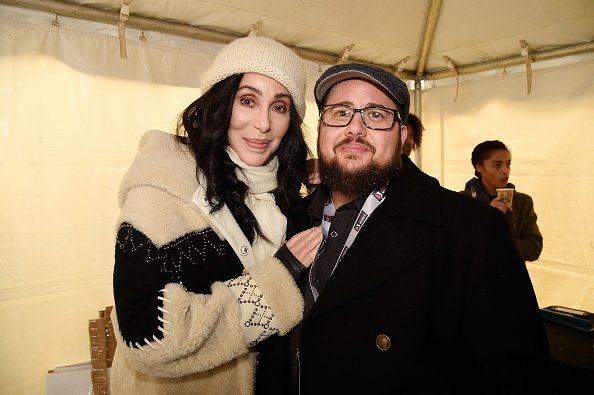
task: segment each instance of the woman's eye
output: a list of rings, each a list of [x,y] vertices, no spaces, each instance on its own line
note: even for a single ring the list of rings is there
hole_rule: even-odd
[[[245,98],[240,98],[239,102],[243,105],[250,107],[253,107],[255,102],[252,98],[247,98],[243,97]]]
[[[288,111],[288,107],[283,103],[281,104],[277,104],[273,105],[273,111],[281,113],[285,113]]]

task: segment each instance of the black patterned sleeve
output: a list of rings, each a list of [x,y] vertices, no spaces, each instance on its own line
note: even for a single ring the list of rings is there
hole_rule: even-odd
[[[120,331],[123,338],[130,347],[137,347],[155,339],[161,340],[163,336],[163,290],[167,284],[174,283],[182,285],[185,291],[195,294],[210,295],[213,282],[230,280],[241,275],[243,266],[227,242],[220,239],[211,228],[192,231],[158,247],[144,234],[128,223],[123,223],[117,233],[115,253],[114,282],[114,295]]]
[[[160,256],[159,251],[151,241],[143,234],[127,223],[123,223],[118,230],[116,241],[113,283],[115,304],[120,331],[127,344],[133,347],[137,344],[144,344],[146,339],[163,338],[163,333],[159,330],[160,324],[159,318],[161,315],[159,309],[164,305],[160,299],[161,292],[168,280],[160,270],[161,266],[160,261],[165,258]]]

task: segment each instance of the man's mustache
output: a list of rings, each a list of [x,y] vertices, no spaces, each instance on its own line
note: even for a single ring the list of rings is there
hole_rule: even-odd
[[[375,152],[375,148],[368,142],[361,137],[357,136],[359,137],[347,137],[337,143],[334,147],[334,151],[336,151],[340,146],[354,142],[361,144],[369,148],[372,153],[373,153]]]

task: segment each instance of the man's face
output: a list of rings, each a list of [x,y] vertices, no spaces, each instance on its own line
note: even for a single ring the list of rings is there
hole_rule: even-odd
[[[348,195],[369,193],[374,187],[379,187],[378,183],[384,183],[400,169],[401,141],[406,138],[406,128],[397,121],[390,130],[374,130],[366,128],[359,113],[355,113],[353,119],[347,126],[339,127],[328,126],[319,121],[318,126],[318,149],[321,162],[322,182],[332,189],[337,189]],[[325,105],[338,104],[344,104],[358,109],[374,106],[381,106],[393,109],[399,108],[391,97],[376,85],[365,80],[351,79],[342,82],[333,87],[327,96]],[[332,179],[327,179],[332,172]]]

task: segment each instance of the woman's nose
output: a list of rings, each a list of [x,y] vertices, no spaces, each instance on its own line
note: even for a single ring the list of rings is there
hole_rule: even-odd
[[[271,125],[268,111],[259,111],[255,118],[254,119],[254,124],[257,129],[262,133],[266,133],[270,131],[270,125]]]

